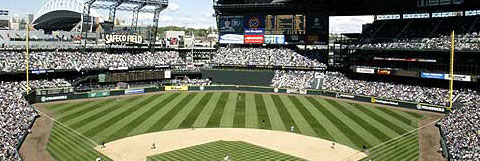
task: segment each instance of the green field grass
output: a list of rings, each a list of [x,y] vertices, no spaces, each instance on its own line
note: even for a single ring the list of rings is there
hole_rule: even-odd
[[[267,149],[257,146],[243,142],[237,141],[233,142],[225,141],[217,141],[182,149],[173,151],[157,155],[147,157],[147,161],[182,161],[193,160],[216,161],[223,160],[227,153],[231,158],[231,160],[237,161],[256,160],[298,161],[304,160],[290,155]]]
[[[419,120],[427,117],[418,113],[402,111],[390,108],[376,107],[361,104],[325,99],[319,97],[261,94],[228,92],[204,93],[169,93],[153,95],[137,95],[120,98],[112,98],[50,105],[48,109],[54,112],[56,120],[69,128],[55,124],[53,129],[48,148],[53,157],[59,160],[73,160],[70,158],[78,158],[88,160],[85,156],[99,156],[97,152],[91,148],[95,145],[90,140],[98,144],[144,133],[183,128],[225,127],[242,128],[257,128],[283,131],[287,131],[294,125],[297,133],[334,141],[359,150],[365,145],[370,148],[370,157],[375,160],[408,159],[413,160],[418,157],[418,134],[414,132],[392,141],[390,140],[415,130]],[[73,133],[74,129],[80,134]],[[67,147],[68,151],[62,151]],[[393,158],[401,155],[401,158]]]

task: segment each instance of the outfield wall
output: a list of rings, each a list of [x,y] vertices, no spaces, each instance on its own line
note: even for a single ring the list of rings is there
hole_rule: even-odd
[[[287,89],[283,89],[267,87],[245,86],[239,86],[229,85],[227,86],[175,86],[155,87],[141,88],[137,89],[117,90],[95,92],[83,93],[71,93],[51,95],[36,95],[34,103],[41,103],[59,101],[104,97],[124,95],[141,94],[146,93],[166,91],[243,91],[254,92],[277,93],[293,94],[326,96],[328,97],[346,99],[364,102],[405,108],[441,113],[448,113],[450,109],[442,106],[419,103],[400,101],[388,99],[366,96],[323,90],[309,90]]]

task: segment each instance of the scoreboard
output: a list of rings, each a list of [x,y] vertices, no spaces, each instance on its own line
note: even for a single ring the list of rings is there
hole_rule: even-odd
[[[99,77],[99,82],[104,83],[128,82],[142,81],[155,80],[159,80],[164,79],[167,77],[164,75],[169,73],[169,71],[132,71],[132,72],[112,73],[100,74]]]

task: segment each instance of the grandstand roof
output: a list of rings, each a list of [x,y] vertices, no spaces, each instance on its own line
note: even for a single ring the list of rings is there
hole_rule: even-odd
[[[447,1],[450,3],[460,3],[458,4],[443,4],[445,5],[431,3],[427,0],[233,0],[216,0],[214,6],[217,11],[223,14],[252,13],[273,14],[285,14],[315,12],[331,16],[343,16],[366,15],[376,15],[396,13],[428,12],[437,12],[465,10],[475,10],[480,9],[480,0],[459,0]],[[429,2],[424,6],[419,6],[419,1]],[[434,2],[440,3],[442,1],[440,0]],[[259,8],[263,8],[260,11]]]
[[[79,0],[51,0],[44,4],[44,5],[36,14],[33,22],[33,26],[37,29],[44,29],[45,31],[62,30],[71,30],[75,25],[79,23],[81,19],[81,15],[83,7],[83,1]]]

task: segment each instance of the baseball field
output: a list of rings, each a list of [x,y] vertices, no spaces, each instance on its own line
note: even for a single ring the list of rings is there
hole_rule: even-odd
[[[327,99],[319,97],[295,95],[281,95],[253,93],[229,92],[180,92],[178,93],[162,93],[111,98],[95,99],[47,104],[47,109],[53,113],[52,118],[56,120],[51,131],[47,149],[55,160],[95,160],[98,156],[105,160],[111,160],[105,153],[97,151],[100,144],[105,143],[107,151],[118,140],[123,140],[143,134],[165,131],[173,131],[177,129],[235,128],[259,129],[289,132],[294,126],[294,133],[317,138],[342,145],[360,151],[364,146],[368,148],[368,157],[375,161],[384,160],[393,160],[400,161],[419,160],[418,122],[428,117],[428,114],[344,101]],[[230,154],[233,160],[245,160],[241,158],[257,158],[261,160],[268,158],[275,160],[300,160],[305,159],[282,151],[238,141],[219,141],[201,144],[181,149],[175,149],[146,157],[145,160],[222,160],[226,153]],[[161,150],[163,146],[160,141],[157,145]],[[182,138],[169,138],[174,139],[182,140]]]

